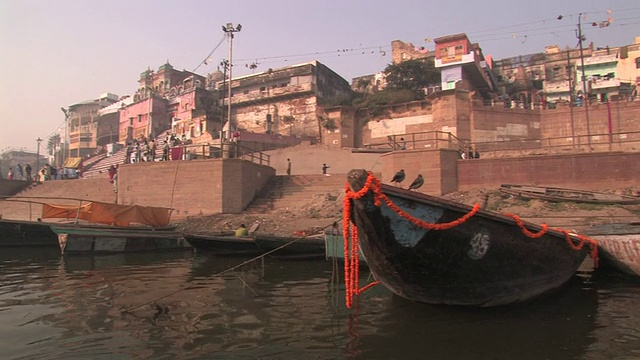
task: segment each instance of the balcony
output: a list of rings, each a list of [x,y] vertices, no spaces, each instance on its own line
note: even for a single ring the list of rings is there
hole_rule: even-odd
[[[305,94],[312,94],[315,90],[314,84],[310,83],[304,83],[306,84],[294,85],[290,85],[283,87],[272,88],[262,91],[259,89],[255,89],[251,90],[247,93],[238,94],[234,94],[232,98],[232,104],[237,105],[245,105],[253,103],[268,102],[272,102],[278,99],[299,96]],[[225,106],[227,103],[226,97],[224,100]]]
[[[620,79],[614,78],[610,78],[612,79],[597,79],[591,80],[591,89],[594,90],[610,88],[618,88],[620,85]]]

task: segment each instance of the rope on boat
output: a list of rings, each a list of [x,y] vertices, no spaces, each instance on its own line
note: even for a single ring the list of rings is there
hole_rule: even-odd
[[[378,281],[372,282],[361,288],[359,286],[359,247],[358,228],[354,224],[352,228],[350,219],[352,200],[358,199],[366,195],[370,190],[373,194],[375,206],[380,207],[382,200],[391,209],[411,223],[423,228],[433,230],[447,230],[465,222],[480,211],[480,204],[475,204],[469,212],[458,219],[447,223],[429,223],[416,218],[405,212],[391,201],[382,191],[381,181],[375,177],[369,170],[367,179],[363,187],[357,192],[352,191],[348,182],[346,184],[343,211],[343,222],[345,287],[346,304],[347,308],[352,308],[353,298],[380,282]],[[594,261],[594,267],[598,268],[598,244],[596,240],[579,234],[573,234],[563,229],[557,228],[551,228],[563,234],[569,246],[576,251],[581,250],[587,242],[590,247],[590,255]],[[513,214],[502,214],[514,219],[518,226],[525,235],[531,238],[541,238],[549,229],[548,225],[543,223],[539,232],[535,233],[528,230],[520,218]],[[573,242],[572,236],[580,240],[576,246]]]
[[[310,236],[312,234],[308,234],[292,240],[278,247],[268,251],[253,258],[247,260],[239,264],[224,270],[213,275],[209,278],[215,278],[223,275],[234,270],[258,260],[264,259],[266,256]],[[174,291],[164,295],[148,301],[131,307],[121,311],[121,313],[129,313],[134,310],[139,308],[169,297],[184,291],[198,288],[198,285],[190,285]]]

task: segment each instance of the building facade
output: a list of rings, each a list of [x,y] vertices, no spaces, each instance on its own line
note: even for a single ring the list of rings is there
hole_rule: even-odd
[[[98,149],[98,136],[101,125],[99,111],[103,108],[119,101],[119,96],[109,93],[103,93],[99,98],[74,104],[63,110],[66,116],[68,137],[68,145],[66,157],[83,157],[93,155]],[[102,129],[111,129],[108,125]],[[102,130],[103,137],[105,130]]]

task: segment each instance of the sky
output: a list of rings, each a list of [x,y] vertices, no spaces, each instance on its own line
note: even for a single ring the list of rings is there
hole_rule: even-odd
[[[497,59],[542,52],[547,45],[576,47],[579,17],[587,44],[593,42],[596,47],[630,45],[640,35],[640,0],[485,0],[434,1],[430,0],[341,0],[254,0],[217,1],[213,0],[112,0],[99,2],[94,0],[1,0],[0,5],[0,116],[0,153],[10,149],[36,150],[38,137],[44,139],[41,150],[46,147],[47,139],[64,127],[64,115],[60,108],[91,99],[108,92],[121,96],[134,94],[140,74],[148,68],[155,70],[168,61],[175,69],[193,71],[202,75],[215,71],[221,61],[228,58],[229,45],[221,26],[230,23],[243,26],[233,39],[233,77],[318,60],[350,82],[352,78],[382,71],[391,61],[391,41],[398,40],[434,50],[433,38],[465,32],[471,42],[479,44],[485,54]],[[591,26],[608,19],[613,19],[609,27]],[[208,65],[202,63],[211,54]]]

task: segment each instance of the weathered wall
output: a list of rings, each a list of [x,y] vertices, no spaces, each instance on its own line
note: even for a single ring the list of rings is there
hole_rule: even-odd
[[[171,219],[177,220],[196,215],[222,213],[236,213],[242,211],[275,173],[274,168],[236,159],[209,159],[205,160],[177,161],[146,163],[139,163],[131,165],[121,165],[119,169],[118,202],[122,204],[136,204],[148,206],[158,206],[175,208]]]
[[[456,161],[458,154],[456,150],[448,150],[417,150],[395,151],[381,156],[383,178],[381,180],[385,183],[389,183],[395,173],[402,169],[405,171],[406,179],[401,183],[402,187],[406,189],[411,184],[418,174],[422,175],[424,179],[424,185],[418,191],[428,194],[437,196],[456,191],[458,186]]]
[[[457,178],[460,191],[478,188],[498,188],[502,183],[525,184],[595,190],[616,189],[631,186],[637,186],[640,178],[640,153],[609,152],[611,153],[599,153],[537,156],[491,159],[457,160],[458,173]]]
[[[486,107],[478,106],[474,105],[471,115],[474,129],[470,134],[471,143],[484,143],[502,141],[509,141],[527,139],[540,139],[541,135],[540,114],[539,110],[528,110],[516,108]]]

